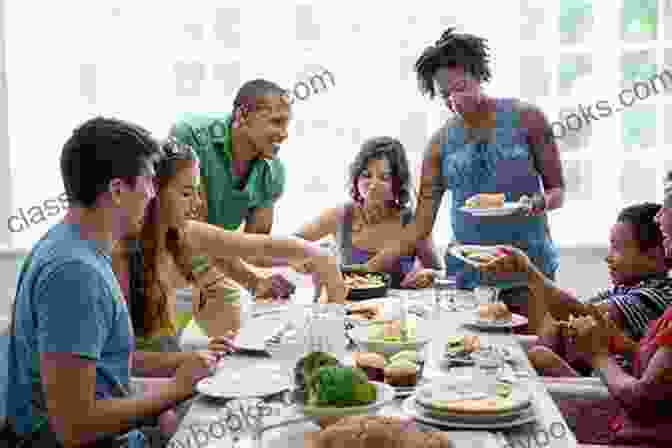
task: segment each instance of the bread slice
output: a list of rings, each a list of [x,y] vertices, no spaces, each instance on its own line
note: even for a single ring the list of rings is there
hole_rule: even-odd
[[[482,193],[474,196],[470,198],[464,203],[467,208],[500,208],[504,206],[505,200],[505,193]]]

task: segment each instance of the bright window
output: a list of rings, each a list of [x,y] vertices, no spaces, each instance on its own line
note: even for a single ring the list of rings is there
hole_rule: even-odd
[[[550,120],[570,123],[579,106],[607,100],[616,105],[618,92],[638,80],[649,80],[670,62],[672,33],[667,26],[671,11],[670,1],[613,1],[559,0],[543,3],[521,0],[519,9],[508,4],[481,1],[461,3],[458,17],[437,15],[436,4],[396,4],[384,12],[366,2],[358,2],[356,14],[338,2],[227,2],[227,9],[214,0],[184,4],[118,0],[114,2],[50,2],[23,0],[7,2],[6,37],[14,217],[13,243],[28,248],[63,214],[45,205],[63,192],[58,165],[61,146],[74,126],[96,113],[136,121],[163,136],[178,112],[228,111],[236,90],[243,81],[263,76],[291,88],[328,69],[335,82],[308,94],[299,89],[305,100],[296,100],[290,139],[280,152],[289,169],[289,184],[277,214],[276,233],[289,233],[324,207],[344,200],[347,167],[364,138],[380,135],[398,136],[407,148],[411,163],[417,168],[424,145],[448,114],[439,102],[430,102],[419,95],[411,65],[425,46],[434,42],[448,25],[488,37],[494,55],[493,80],[486,90],[494,96],[518,96],[541,106]],[[665,124],[670,118],[669,94],[651,94],[627,110],[579,127],[560,141],[568,185],[567,205],[552,215],[552,233],[559,246],[606,243],[606,231],[620,207],[633,202],[661,199],[657,181],[669,164],[665,148],[672,140]],[[435,230],[435,238],[440,244],[452,237],[445,203]]]

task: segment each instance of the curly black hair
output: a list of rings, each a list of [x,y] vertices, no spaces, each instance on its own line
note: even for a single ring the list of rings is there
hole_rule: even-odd
[[[428,94],[432,100],[436,95],[433,77],[438,69],[444,67],[450,68],[457,67],[462,67],[479,82],[488,82],[491,78],[489,48],[486,43],[486,39],[469,34],[454,33],[455,28],[451,27],[442,33],[441,38],[433,45],[426,48],[416,62],[415,67],[420,91],[423,95]]]
[[[618,215],[617,222],[631,225],[633,229],[640,249],[644,251],[658,247],[662,247],[663,236],[659,227],[655,221],[655,217],[661,207],[661,204],[649,203],[642,203],[626,207],[621,210]]]
[[[411,193],[412,189],[410,169],[405,149],[399,140],[385,136],[367,139],[362,145],[361,148],[354,161],[350,166],[348,184],[349,194],[353,201],[360,203],[362,200],[357,189],[357,180],[364,170],[368,167],[368,163],[373,160],[387,159],[392,170],[394,202],[394,206],[402,210],[410,209],[411,205]]]

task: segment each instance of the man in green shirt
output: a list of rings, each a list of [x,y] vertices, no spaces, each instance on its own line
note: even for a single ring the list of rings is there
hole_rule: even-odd
[[[232,113],[194,114],[184,114],[171,129],[171,135],[181,142],[192,146],[200,157],[201,193],[202,204],[196,212],[196,218],[235,232],[245,222],[244,231],[248,233],[270,234],[273,222],[275,204],[284,191],[286,179],[285,168],[278,156],[279,145],[287,139],[290,117],[290,106],[287,91],[276,84],[262,79],[246,82],[239,90],[234,101]],[[254,292],[257,298],[288,297],[295,286],[278,274],[268,277],[259,275],[237,256],[218,260],[216,264],[244,287]]]

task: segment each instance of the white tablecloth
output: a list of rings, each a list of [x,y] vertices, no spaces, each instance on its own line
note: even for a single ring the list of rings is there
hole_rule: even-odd
[[[529,387],[533,397],[533,405],[538,418],[538,422],[499,433],[493,433],[485,431],[448,431],[449,436],[456,441],[456,448],[467,447],[499,448],[521,446],[542,446],[550,448],[569,448],[577,446],[576,440],[564,420],[553,400],[529,363],[515,336],[506,333],[478,332],[462,325],[474,317],[474,311],[450,312],[443,311],[437,321],[428,321],[434,335],[434,342],[429,344],[425,375],[430,378],[447,374],[438,363],[445,343],[449,336],[465,334],[478,334],[482,341],[487,344],[506,345],[513,348],[514,354],[531,376]],[[210,435],[207,444],[194,444],[194,428],[205,427],[222,416],[221,409],[202,397],[196,399],[169,446],[178,447],[187,446],[191,438],[192,446],[211,447],[232,447],[231,441],[228,437],[216,438]],[[320,428],[311,423],[303,423],[267,431],[263,437],[263,446],[268,447],[303,446],[303,435],[308,431],[315,431]],[[293,368],[296,359],[269,358],[261,360],[257,358],[234,357],[225,361],[246,366],[259,362],[280,364],[287,369]],[[278,415],[267,417],[264,421],[264,425],[271,425],[297,417],[292,408],[278,410]],[[380,410],[383,415],[400,415],[400,400]],[[196,341],[200,337],[197,329],[191,328],[183,333],[183,341]],[[306,297],[300,295],[300,302],[309,301]],[[539,438],[538,443],[534,441],[535,433]],[[247,443],[241,442],[240,447],[247,446]]]

